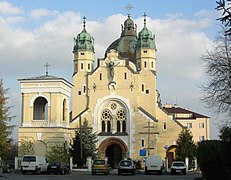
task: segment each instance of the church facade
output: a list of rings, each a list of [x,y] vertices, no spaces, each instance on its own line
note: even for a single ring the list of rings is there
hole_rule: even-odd
[[[160,96],[157,90],[156,83],[156,50],[155,37],[152,32],[148,30],[145,15],[143,28],[137,34],[137,27],[129,14],[122,27],[121,33],[120,37],[110,44],[106,50],[104,58],[98,59],[96,67],[94,68],[95,61],[94,56],[94,38],[87,32],[85,19],[83,25],[83,30],[75,38],[75,43],[73,49],[74,60],[73,61],[74,70],[71,84],[64,79],[48,75],[31,78],[19,79],[21,85],[22,99],[22,123],[19,129],[19,144],[24,140],[31,140],[35,145],[35,150],[37,154],[46,155],[47,150],[55,143],[62,143],[67,144],[73,140],[75,130],[86,120],[98,137],[97,147],[99,156],[103,157],[107,157],[110,164],[116,164],[121,158],[131,158],[135,160],[141,160],[148,155],[159,155],[164,159],[166,156],[173,160],[174,152],[178,135],[184,126],[168,116],[168,114],[161,106]]]

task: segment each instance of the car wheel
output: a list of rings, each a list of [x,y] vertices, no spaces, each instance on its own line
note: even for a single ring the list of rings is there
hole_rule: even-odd
[[[121,175],[121,171],[119,169],[118,171],[118,175]]]
[[[186,175],[186,170],[184,170],[183,174]]]
[[[26,171],[22,171],[22,173],[24,176],[27,172]]]
[[[61,170],[61,175],[64,175],[65,174],[64,170]]]
[[[163,173],[161,169],[159,173],[161,176]]]

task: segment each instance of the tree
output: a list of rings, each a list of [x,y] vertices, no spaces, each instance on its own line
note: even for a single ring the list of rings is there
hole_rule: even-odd
[[[215,9],[219,11],[223,11],[222,15],[223,16],[217,19],[219,20],[223,23],[221,24],[224,24],[226,28],[227,26],[227,30],[225,31],[225,35],[231,36],[231,8],[230,3],[231,5],[231,0],[218,0],[220,1],[216,1],[217,5],[217,7]]]
[[[218,113],[231,113],[231,57],[231,36],[225,36],[224,29],[223,31],[219,33],[218,37],[216,38],[214,50],[211,52],[207,51],[206,55],[202,55],[202,60],[205,66],[205,72],[208,78],[208,83],[203,85],[202,87],[202,91],[203,95],[202,100],[203,101],[207,104],[209,108],[213,109]]]
[[[21,157],[25,155],[33,155],[35,152],[34,148],[34,144],[30,141],[27,141],[23,139],[20,143],[19,147],[18,148],[18,155]]]
[[[8,154],[11,147],[12,138],[10,136],[12,133],[13,126],[8,125],[8,123],[13,117],[14,116],[10,116],[10,112],[8,111],[12,108],[11,107],[7,107],[8,99],[10,98],[6,97],[6,95],[8,93],[8,89],[4,89],[3,86],[3,81],[1,78],[0,83],[0,157],[4,158],[3,159],[7,157],[7,153]]]
[[[223,129],[220,130],[220,135],[219,136],[222,141],[227,142],[231,142],[231,128],[229,126],[225,126],[221,128]]]
[[[94,159],[95,158],[97,149],[96,150],[97,137],[96,133],[93,133],[93,129],[92,128],[88,126],[88,122],[85,120],[83,124],[76,132],[75,137],[73,140],[72,149],[71,147],[70,153],[72,157],[73,155],[73,162],[79,166],[77,167],[81,167],[86,163],[87,157],[91,157],[90,156]]]
[[[189,168],[191,168],[193,164],[193,159],[195,158],[196,154],[196,146],[193,140],[192,141],[193,137],[191,133],[188,129],[183,129],[179,135],[179,136],[176,143],[177,143],[176,154],[176,159],[181,161],[185,161],[186,156],[188,159],[189,157]]]
[[[67,144],[65,143],[56,143],[55,145],[51,147],[47,154],[47,157],[49,161],[59,161],[68,163],[69,161],[69,152],[67,146]]]

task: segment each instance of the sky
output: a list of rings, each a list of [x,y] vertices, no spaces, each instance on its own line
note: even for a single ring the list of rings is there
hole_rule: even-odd
[[[31,77],[45,75],[45,69],[44,65],[48,62],[50,65],[49,70],[49,74],[55,76],[64,78],[70,82],[72,81],[73,67],[73,56],[72,52],[73,44],[73,39],[82,29],[82,18],[86,15],[86,29],[95,38],[95,61],[99,58],[103,58],[106,49],[114,40],[120,37],[121,29],[121,25],[127,18],[128,11],[125,7],[130,3],[133,7],[130,11],[131,17],[136,24],[138,32],[143,28],[143,14],[147,13],[147,28],[152,31],[156,38],[157,52],[157,88],[160,93],[163,105],[167,103],[177,104],[181,107],[186,108],[198,113],[211,117],[211,139],[218,139],[218,131],[221,125],[221,118],[212,112],[200,99],[202,96],[200,86],[206,83],[206,78],[203,63],[200,57],[208,51],[213,50],[213,43],[219,29],[220,22],[216,20],[220,15],[215,9],[216,5],[216,0],[167,0],[163,1],[157,0],[132,0],[128,1],[124,0],[55,0],[8,0],[0,2],[0,78],[3,78],[4,88],[9,88],[8,95],[10,97],[9,104],[11,107],[11,115],[17,116],[9,124],[17,125],[12,136],[17,139],[17,129],[21,122],[21,99],[20,86],[18,79]]]

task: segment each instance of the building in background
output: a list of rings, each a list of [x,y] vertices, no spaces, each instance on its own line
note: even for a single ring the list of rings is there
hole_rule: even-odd
[[[182,108],[177,105],[174,105],[166,104],[163,108],[170,116],[171,117],[179,122],[184,126],[188,128],[192,133],[194,142],[197,142],[205,140],[210,140],[210,117],[191,111],[192,110]]]

